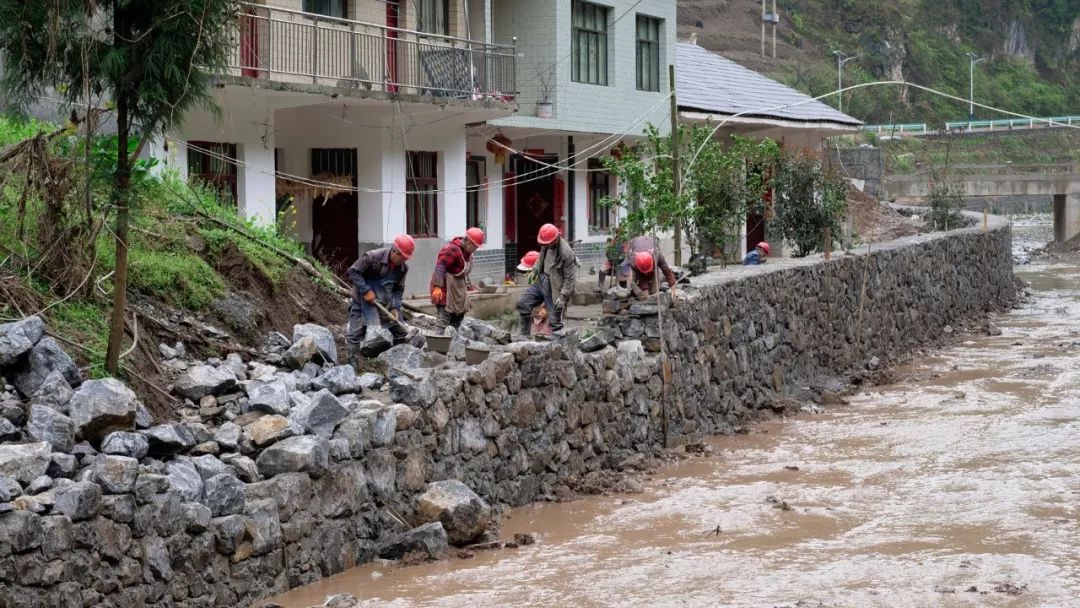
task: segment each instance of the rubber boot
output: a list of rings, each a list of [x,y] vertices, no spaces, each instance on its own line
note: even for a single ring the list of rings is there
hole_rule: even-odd
[[[531,331],[532,319],[531,315],[520,315],[519,334],[515,339],[518,341],[531,341]]]

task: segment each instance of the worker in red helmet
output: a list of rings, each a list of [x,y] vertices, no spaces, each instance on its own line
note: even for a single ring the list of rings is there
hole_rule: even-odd
[[[629,285],[632,291],[641,298],[659,291],[659,283],[656,270],[658,269],[667,282],[671,294],[675,293],[676,280],[672,269],[664,257],[657,239],[647,236],[639,236],[630,240],[627,246],[627,256],[623,263],[624,267],[629,267],[628,271]]]
[[[557,227],[552,224],[545,224],[539,230],[537,241],[541,245],[540,258],[536,263],[535,272],[538,280],[523,293],[516,306],[521,322],[522,336],[527,340],[530,336],[531,320],[533,309],[548,300],[551,304],[550,325],[553,332],[561,330],[563,326],[562,319],[567,305],[574,292],[579,262],[570,244],[561,235]]]
[[[530,273],[529,277],[532,283],[539,283],[542,290],[545,295],[545,301],[534,308],[531,315],[530,335],[550,335],[549,315],[553,307],[550,297],[550,289],[547,277],[531,273],[540,259],[540,251],[529,251],[520,260],[517,270],[524,273]]]
[[[471,306],[468,293],[469,275],[472,265],[472,255],[485,241],[485,233],[479,228],[473,227],[467,229],[465,235],[453,238],[444,245],[438,254],[435,267],[430,282],[431,302],[436,306],[437,314],[435,328],[437,332],[443,332],[448,326],[458,328]]]
[[[759,265],[765,263],[766,259],[765,259],[770,253],[770,245],[766,242],[763,241],[758,243],[754,250],[748,253],[743,260],[743,265]]]
[[[408,331],[397,322],[401,317],[400,313],[408,267],[406,263],[415,253],[415,243],[412,237],[406,234],[396,236],[391,246],[371,250],[362,254],[359,258],[347,271],[347,276],[353,285],[352,297],[346,334],[349,362],[355,366],[360,356],[360,348],[367,336],[368,325],[379,325],[389,330],[393,336],[395,344],[403,343],[408,336]],[[383,318],[375,304],[376,300],[388,310],[393,320]]]

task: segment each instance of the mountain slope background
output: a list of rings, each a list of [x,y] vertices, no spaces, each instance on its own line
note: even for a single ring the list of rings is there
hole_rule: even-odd
[[[761,5],[759,0],[679,0],[679,39],[696,35],[698,44],[814,96],[834,91],[837,85],[835,49],[859,57],[844,66],[844,86],[880,80],[899,80],[927,86],[967,99],[969,82],[969,51],[987,58],[975,68],[975,101],[1004,109],[1037,116],[1080,114],[1080,0],[779,0],[776,6],[782,20],[777,32],[777,59],[771,59],[771,32],[767,30],[767,58],[761,58]],[[961,120],[967,117],[967,104],[901,86],[881,86],[846,92],[843,111],[869,123],[924,122],[937,126],[947,120]],[[976,118],[1007,118],[1001,114],[976,108]],[[835,95],[825,100],[836,107]]]

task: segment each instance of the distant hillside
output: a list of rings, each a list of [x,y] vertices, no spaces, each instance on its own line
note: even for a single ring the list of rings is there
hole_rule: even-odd
[[[679,38],[696,34],[701,45],[816,96],[836,89],[835,49],[860,57],[844,66],[844,84],[885,80],[905,80],[968,98],[969,51],[988,58],[976,66],[975,100],[1012,111],[1040,115],[1080,114],[1080,0],[778,0],[781,23],[777,37],[777,60],[771,59],[771,37],[766,60],[760,57],[760,3],[753,0],[679,0]],[[844,99],[845,112],[871,123],[914,120],[937,123],[966,117],[967,105],[910,89],[880,87],[849,92]],[[997,118],[991,112],[975,109],[979,118]]]

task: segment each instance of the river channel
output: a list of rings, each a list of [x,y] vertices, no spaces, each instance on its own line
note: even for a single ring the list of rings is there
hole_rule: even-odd
[[[525,548],[480,552],[473,558],[408,567],[368,564],[274,599],[288,608],[318,605],[330,594],[351,593],[365,606],[409,607],[542,606],[923,607],[1005,607],[1080,606],[1080,290],[1080,258],[1071,261],[1038,259],[1016,269],[1035,294],[1025,306],[995,319],[1000,336],[977,336],[896,370],[901,382],[869,389],[821,413],[757,424],[748,435],[712,438],[714,455],[666,465],[650,476],[641,494],[590,498],[568,503],[536,505],[513,510],[503,524],[503,536],[532,531],[539,542]],[[1015,223],[1017,250],[1046,239],[1045,217]]]

